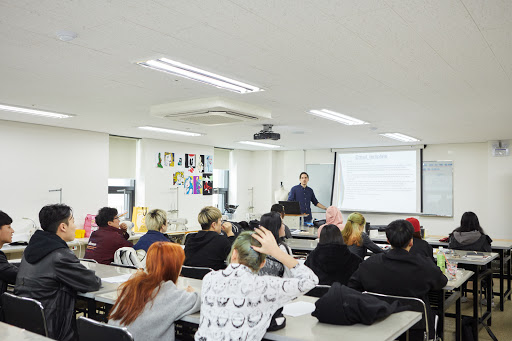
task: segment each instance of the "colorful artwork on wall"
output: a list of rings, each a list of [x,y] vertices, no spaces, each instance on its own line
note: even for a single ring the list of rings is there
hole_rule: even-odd
[[[213,193],[213,175],[209,174],[210,175],[203,174],[203,195],[212,195]]]
[[[200,155],[200,156],[197,161],[197,164],[196,169],[199,173],[203,173],[204,171],[204,163],[205,159],[204,155]]]
[[[202,176],[193,176],[194,186],[194,194],[201,194],[202,192]]]
[[[185,178],[185,182],[184,184],[185,190],[185,194],[190,195],[190,194],[194,194],[194,180],[192,176],[189,176]]]
[[[164,155],[164,167],[174,167],[175,160],[174,159],[174,153],[165,152]]]
[[[194,154],[185,154],[185,168],[195,168],[196,166],[196,155]]]
[[[173,176],[173,184],[176,185],[184,185],[184,178],[185,180],[184,173],[182,172],[175,172]]]
[[[157,168],[163,168],[162,161],[162,159],[161,154],[163,153],[157,153],[156,158],[156,164]]]
[[[203,163],[204,170],[202,171],[205,173],[213,173],[213,156],[211,155],[205,155],[204,158],[205,159]]]

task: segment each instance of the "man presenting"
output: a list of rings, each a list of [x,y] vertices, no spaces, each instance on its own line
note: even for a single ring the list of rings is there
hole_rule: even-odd
[[[316,206],[320,208],[325,210],[327,208],[317,201],[313,189],[307,186],[309,179],[309,175],[305,172],[300,173],[300,184],[295,186],[291,188],[288,198],[288,201],[298,201],[301,209],[301,213],[308,214],[304,219],[305,222],[311,222],[312,220],[311,210],[310,203],[311,202]]]

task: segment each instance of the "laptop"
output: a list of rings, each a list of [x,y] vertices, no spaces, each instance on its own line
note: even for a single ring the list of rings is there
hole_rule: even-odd
[[[284,208],[285,214],[302,214],[301,209],[300,211],[300,206],[298,201],[279,201],[279,204],[283,206]]]

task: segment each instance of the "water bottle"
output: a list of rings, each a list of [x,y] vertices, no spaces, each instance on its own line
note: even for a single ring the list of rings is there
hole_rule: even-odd
[[[437,265],[441,270],[443,273],[443,275],[446,271],[446,256],[445,256],[443,247],[439,247],[439,249],[437,255]]]

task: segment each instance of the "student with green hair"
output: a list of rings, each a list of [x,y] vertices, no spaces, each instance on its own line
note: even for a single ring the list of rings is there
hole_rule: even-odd
[[[204,277],[201,292],[201,300],[202,304],[199,328],[195,336],[195,340],[223,339],[234,339],[261,340],[269,327],[274,312],[288,302],[298,296],[306,293],[318,284],[318,279],[311,269],[301,264],[295,259],[279,248],[275,238],[271,232],[263,227],[259,227],[253,232],[242,232],[234,242],[227,260],[229,264],[226,269],[211,272]],[[267,254],[276,259],[289,269],[292,277],[288,278],[282,278],[271,276],[258,276],[257,272],[264,266]]]
[[[384,252],[381,248],[374,243],[364,231],[366,223],[365,217],[361,213],[355,212],[348,216],[347,221],[344,228],[342,232],[343,239],[345,243],[348,247],[350,251],[358,256],[363,259],[366,255],[368,249],[375,254]]]

